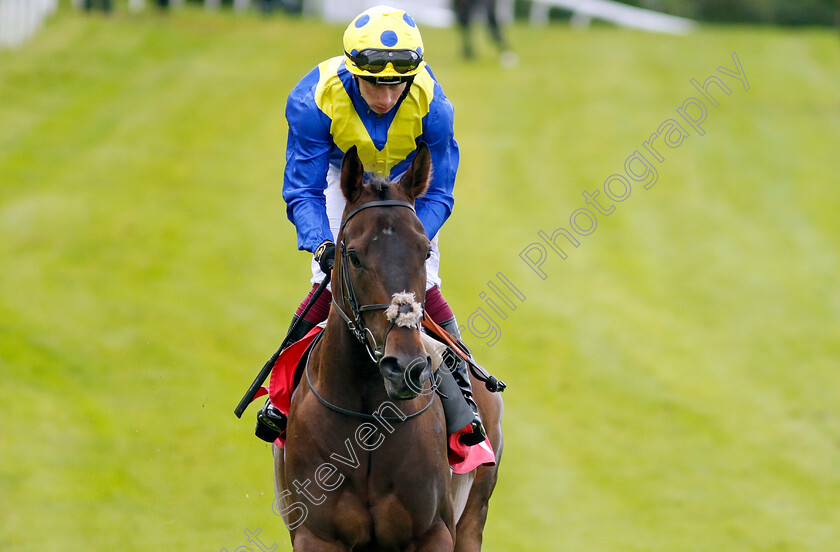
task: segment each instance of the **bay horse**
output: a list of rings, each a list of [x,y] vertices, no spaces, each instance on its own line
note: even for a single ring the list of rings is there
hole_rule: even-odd
[[[284,449],[273,446],[276,502],[296,552],[355,552],[404,551],[418,552],[479,551],[490,497],[494,489],[503,446],[501,429],[502,399],[474,381],[473,390],[498,461],[494,467],[482,466],[468,474],[451,477],[447,453],[447,434],[442,406],[435,394],[430,362],[421,342],[419,321],[425,296],[425,263],[431,245],[414,210],[414,200],[427,190],[432,165],[427,145],[420,143],[411,166],[397,184],[371,176],[367,183],[355,146],[345,154],[339,183],[346,201],[332,277],[333,301],[325,328],[309,352],[304,376],[292,399]]]

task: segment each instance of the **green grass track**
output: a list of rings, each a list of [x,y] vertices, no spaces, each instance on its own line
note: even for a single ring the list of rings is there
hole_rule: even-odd
[[[505,455],[485,534],[485,551],[643,552],[840,551],[840,46],[836,30],[784,30],[756,27],[706,27],[686,37],[652,35],[597,25],[583,32],[557,24],[538,29],[522,24],[508,29],[521,63],[502,69],[484,40],[478,61],[463,63],[455,30],[423,28],[428,60],[454,105],[461,158],[454,212],[442,234],[444,293],[469,331],[465,337],[480,362],[506,382]],[[130,14],[122,7],[109,17],[89,16],[64,8],[18,51],[0,51],[0,551],[257,551],[244,532],[261,530],[260,541],[290,551],[286,531],[273,511],[270,449],[253,436],[253,406],[240,421],[231,412],[256,372],[278,344],[307,286],[309,256],[297,251],[281,194],[286,134],[284,99],[297,80],[320,60],[341,53],[341,27],[304,19],[204,12],[199,8]],[[525,298],[506,305],[488,287],[500,272]],[[709,83],[717,108],[694,87],[715,74],[729,91]],[[554,234],[565,259],[540,237]]]

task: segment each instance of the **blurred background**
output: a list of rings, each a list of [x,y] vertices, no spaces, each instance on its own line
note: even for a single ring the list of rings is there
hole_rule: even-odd
[[[836,551],[840,540],[840,155],[840,51],[836,2],[815,0],[646,0],[626,2],[517,1],[496,4],[503,42],[493,41],[484,11],[475,13],[469,50],[447,2],[400,2],[421,21],[426,57],[454,106],[461,157],[454,211],[441,236],[443,291],[462,323],[481,309],[494,319],[498,339],[465,335],[479,362],[510,385],[504,395],[506,447],[484,537],[486,551]],[[160,550],[262,550],[248,535],[258,534],[266,549],[289,550],[287,533],[272,509],[271,449],[253,436],[255,406],[237,420],[232,410],[287,328],[291,313],[308,289],[309,255],[298,251],[281,195],[286,135],[285,98],[297,81],[319,61],[341,53],[341,37],[348,20],[368,4],[294,1],[0,0],[0,551]],[[539,236],[586,223],[573,214],[587,207],[598,223],[560,258]],[[499,315],[484,302],[500,272],[527,298]],[[603,182],[622,174],[633,187],[622,201],[608,201]],[[521,255],[535,243],[547,248],[538,274]],[[626,163],[637,152],[648,160],[646,178],[633,179]],[[707,87],[717,106],[699,89],[714,74],[729,88]],[[605,212],[598,211],[584,196],[598,191]]]

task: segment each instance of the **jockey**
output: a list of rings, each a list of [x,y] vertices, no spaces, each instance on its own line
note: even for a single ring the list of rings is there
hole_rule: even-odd
[[[416,212],[432,244],[432,253],[426,264],[427,282],[425,313],[458,340],[460,336],[455,316],[440,292],[438,232],[450,214],[454,203],[453,190],[459,159],[459,149],[453,135],[453,108],[425,61],[422,38],[414,20],[402,10],[380,5],[359,14],[348,26],[343,37],[344,54],[319,63],[294,87],[287,100],[286,115],[289,126],[283,192],[288,218],[296,226],[298,249],[314,253],[311,265],[313,287],[292,318],[294,326],[317,286],[334,265],[336,239],[345,203],[340,187],[340,167],[345,152],[355,144],[366,171],[396,182],[411,164],[421,140],[429,146],[434,171],[426,194],[416,200]],[[456,390],[453,399],[443,401],[449,435],[460,431],[459,440],[468,446],[484,441],[485,432],[474,401],[466,363],[462,360],[456,371],[442,373],[441,389],[461,389],[462,400]],[[299,340],[328,316],[331,294],[325,290],[296,329],[289,343]],[[257,435],[273,442],[277,429],[285,429],[285,416],[268,401],[258,413]],[[261,434],[261,423],[275,431]]]

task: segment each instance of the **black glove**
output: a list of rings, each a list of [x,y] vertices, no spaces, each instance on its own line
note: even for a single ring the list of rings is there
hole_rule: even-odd
[[[325,241],[316,249],[314,258],[319,265],[321,270],[326,274],[329,274],[334,265],[336,245],[330,241]]]

